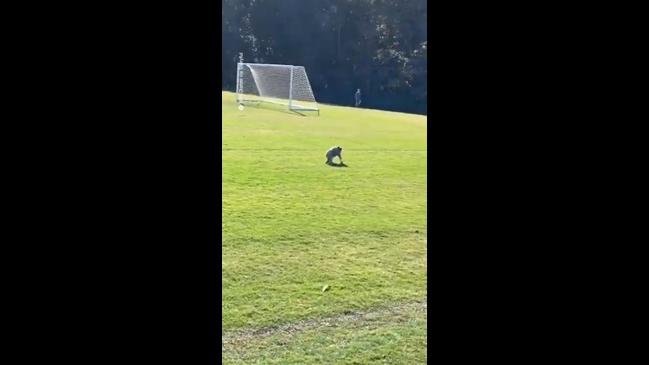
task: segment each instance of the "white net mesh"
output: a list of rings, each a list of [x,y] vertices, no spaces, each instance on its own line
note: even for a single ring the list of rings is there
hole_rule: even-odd
[[[237,93],[239,103],[269,102],[277,104],[286,105],[293,110],[318,110],[316,102],[304,67],[299,66],[259,64],[241,63],[237,66],[239,75]]]

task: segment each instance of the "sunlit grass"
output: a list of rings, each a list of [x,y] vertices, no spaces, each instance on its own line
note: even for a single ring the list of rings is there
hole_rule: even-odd
[[[321,105],[320,116],[300,116],[277,108],[249,107],[239,112],[233,93],[223,93],[222,198],[222,285],[223,331],[263,327],[341,313],[350,310],[368,310],[386,303],[422,299],[426,294],[426,245],[427,241],[426,202],[426,116]],[[346,169],[325,166],[325,150],[334,145],[342,145]],[[408,333],[415,331],[420,341],[423,320],[419,314],[417,325],[406,325],[402,339],[404,347],[408,344]],[[317,347],[320,342],[306,334],[303,340]],[[386,320],[386,329],[400,325]],[[321,292],[324,285],[329,285],[329,290]]]

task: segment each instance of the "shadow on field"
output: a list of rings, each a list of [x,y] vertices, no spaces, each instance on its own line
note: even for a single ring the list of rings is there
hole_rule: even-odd
[[[335,163],[331,162],[333,163],[328,163],[326,164],[332,167],[347,167],[349,166],[343,163]]]

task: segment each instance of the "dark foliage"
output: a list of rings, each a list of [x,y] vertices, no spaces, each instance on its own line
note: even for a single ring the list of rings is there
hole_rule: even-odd
[[[359,87],[362,91],[363,107],[419,113],[425,114],[427,110],[427,63],[426,0],[309,0],[222,0],[222,89],[235,90],[236,64],[239,52],[244,52],[245,62],[257,62],[301,65],[306,67],[314,93],[319,102],[346,105],[354,105],[354,92]]]

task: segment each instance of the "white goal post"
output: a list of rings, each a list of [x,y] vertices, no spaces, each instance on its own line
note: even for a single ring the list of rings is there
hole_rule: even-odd
[[[245,104],[265,102],[287,106],[290,111],[317,111],[319,116],[319,109],[312,90],[305,68],[301,66],[271,64],[249,63],[238,62],[237,67],[237,82],[236,87],[238,104]]]

